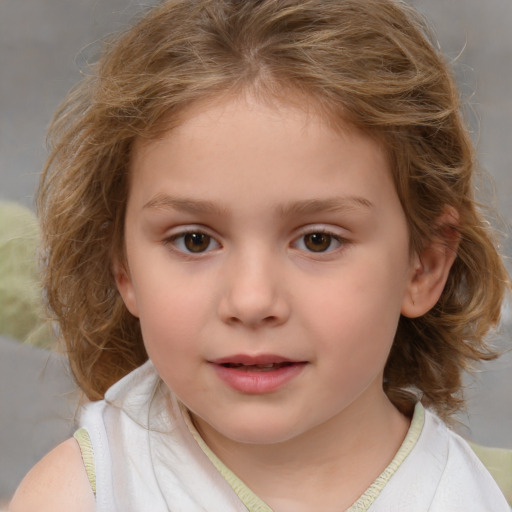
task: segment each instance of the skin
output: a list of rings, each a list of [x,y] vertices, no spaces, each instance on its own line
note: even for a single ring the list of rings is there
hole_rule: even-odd
[[[130,312],[139,318],[147,351],[162,379],[191,411],[195,424],[211,449],[275,511],[343,510],[351,505],[389,464],[404,438],[410,422],[390,403],[382,388],[383,371],[401,314],[418,317],[435,304],[442,290],[454,256],[443,244],[428,246],[423,254],[410,256],[407,222],[394,187],[385,151],[376,141],[350,128],[335,130],[314,113],[283,103],[270,105],[248,96],[197,105],[187,112],[181,124],[158,140],[136,144],[125,226],[127,263],[115,265],[118,288]],[[241,354],[250,358],[270,354],[301,363],[296,375],[273,391],[258,393],[241,392],[224,382],[212,361],[227,360]],[[40,481],[60,463],[73,478],[74,495],[88,495],[81,459],[67,441],[68,462],[61,461],[64,448],[58,447],[51,464],[42,462],[28,482]],[[28,484],[22,484],[20,506],[11,506],[14,512],[23,510],[23,493],[31,494]]]
[[[56,511],[95,512],[95,501],[81,457],[80,450],[77,443],[74,439],[68,439],[56,447],[35,465],[25,477],[18,488],[8,508],[9,512],[49,512]]]

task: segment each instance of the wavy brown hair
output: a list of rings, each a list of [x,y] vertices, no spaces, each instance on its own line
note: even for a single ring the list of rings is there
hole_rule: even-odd
[[[473,196],[474,150],[460,113],[458,93],[445,59],[431,42],[425,21],[403,2],[391,0],[167,0],[145,14],[131,29],[105,44],[104,51],[90,74],[71,92],[55,116],[49,135],[51,153],[41,179],[38,204],[43,231],[44,283],[49,309],[60,327],[76,381],[90,399],[100,399],[108,387],[147,359],[138,320],[128,313],[116,288],[111,261],[124,259],[123,225],[128,191],[131,153],[136,138],[152,139],[179,122],[181,112],[195,102],[225,94],[241,94],[249,89],[265,97],[284,98],[290,90],[334,121],[341,119],[373,136],[387,147],[396,186],[409,226],[412,251],[417,251],[437,236],[436,221],[449,206],[459,213],[460,246],[443,294],[435,307],[419,319],[402,318],[385,371],[385,389],[392,402],[406,412],[417,393],[445,419],[462,405],[461,375],[471,362],[494,357],[483,336],[497,323],[508,279],[487,223],[483,219]]]

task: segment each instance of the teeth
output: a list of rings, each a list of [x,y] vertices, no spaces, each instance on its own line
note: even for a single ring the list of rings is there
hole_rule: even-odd
[[[246,365],[238,363],[228,363],[224,365],[229,368],[242,369],[249,371],[268,371],[276,369],[286,365],[286,363],[274,363],[264,364]]]
[[[250,365],[246,367],[248,371],[270,371],[275,369],[279,367],[279,366],[273,363],[272,364],[256,365]]]

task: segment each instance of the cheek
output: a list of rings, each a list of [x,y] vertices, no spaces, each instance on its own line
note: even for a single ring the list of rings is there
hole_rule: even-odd
[[[179,301],[168,300],[166,308],[156,309],[150,313],[144,311],[140,318],[141,328],[144,344],[149,357],[165,383],[172,389],[177,391],[183,387],[194,387],[194,379],[190,377],[195,374],[193,367],[196,360],[198,351],[195,341],[195,334],[192,327],[195,323],[186,316],[186,311],[181,307]]]
[[[400,276],[400,271],[385,257],[383,262],[367,261],[361,256],[358,266],[351,266],[350,271],[328,281],[319,289],[308,295],[311,312],[310,319],[314,326],[315,335],[325,344],[324,348],[330,356],[343,363],[347,369],[359,370],[363,364],[384,365],[393,341],[399,319],[405,282]]]
[[[141,329],[147,352],[162,375],[171,374],[178,376],[182,373],[187,373],[188,365],[197,360],[202,351],[201,342],[203,338],[204,326],[210,313],[209,303],[206,293],[198,292],[193,280],[186,283],[175,274],[175,278],[169,282],[165,281],[162,276],[154,275],[151,281],[145,281],[143,290],[139,290],[139,308]]]
[[[191,313],[197,311],[198,303],[193,298],[184,296],[173,291],[166,293],[161,290],[156,289],[156,293],[151,295],[142,305],[139,303],[140,318],[141,328],[145,343],[151,345],[171,348],[178,344],[178,340],[192,340],[191,335],[197,324],[197,317]]]

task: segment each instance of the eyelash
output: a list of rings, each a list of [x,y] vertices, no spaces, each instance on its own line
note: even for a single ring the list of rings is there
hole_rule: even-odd
[[[310,229],[302,233],[299,237],[295,239],[292,245],[299,249],[311,254],[315,254],[320,255],[330,253],[335,251],[341,248],[349,242],[346,239],[326,229],[322,228],[316,229]],[[321,235],[324,237],[328,237],[328,242],[329,244],[326,249],[317,251],[313,250],[308,250],[308,248],[302,248],[296,247],[299,245],[299,241],[303,241],[302,245],[307,246],[304,240],[307,236],[311,237],[316,235]],[[334,248],[332,247],[333,241],[337,244]]]
[[[212,236],[202,230],[198,229],[192,229],[172,235],[164,240],[165,245],[169,245],[173,247],[173,249],[183,254],[188,255],[192,255],[199,256],[203,254],[212,250],[210,247],[215,244],[217,249],[222,246]],[[185,247],[180,247],[178,246],[186,244],[186,237],[195,235],[208,238],[208,244],[204,250],[198,251],[189,250]]]
[[[189,230],[177,233],[165,239],[164,244],[170,246],[179,253],[189,256],[200,256],[213,250],[222,247],[220,243],[212,236],[200,229],[191,229]],[[293,240],[291,246],[306,253],[319,255],[331,253],[339,249],[348,244],[346,239],[328,230],[322,228],[306,230],[298,237]],[[312,237],[320,234],[324,238],[317,241],[322,242],[327,237],[328,246],[324,249],[319,245],[321,250],[316,251],[306,246],[305,237]],[[207,237],[207,245],[202,249],[200,242],[197,247],[202,250],[195,251],[186,246],[187,241],[186,236]],[[195,241],[201,242],[201,237]],[[332,247],[334,241],[336,247]],[[195,240],[188,240],[194,242]]]

